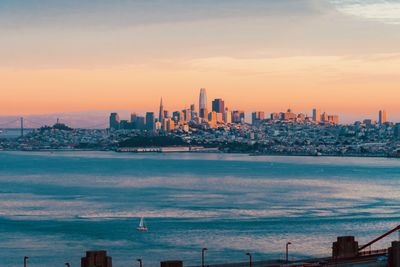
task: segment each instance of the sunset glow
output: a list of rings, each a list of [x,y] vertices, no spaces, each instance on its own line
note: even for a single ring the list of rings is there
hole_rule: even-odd
[[[0,5],[0,31],[2,38],[0,45],[0,70],[1,84],[0,113],[4,115],[35,114],[97,110],[128,110],[133,111],[156,110],[159,99],[163,95],[167,109],[181,108],[196,102],[199,88],[208,88],[209,98],[223,97],[229,107],[250,111],[257,110],[274,111],[288,108],[308,112],[315,106],[341,114],[374,114],[381,108],[387,109],[394,119],[400,111],[398,101],[400,97],[400,26],[397,14],[398,4],[394,1],[375,1],[373,5],[366,1],[324,1],[300,0],[293,6],[287,1],[218,1],[204,1],[200,3],[172,0],[168,1],[133,1],[129,4],[102,2],[94,7],[86,1],[42,1],[40,5],[32,1],[21,2],[3,1]]]

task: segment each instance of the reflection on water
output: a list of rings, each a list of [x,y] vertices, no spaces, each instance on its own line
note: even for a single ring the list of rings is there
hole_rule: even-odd
[[[30,266],[56,266],[68,260],[75,266],[79,266],[79,258],[88,249],[107,249],[117,267],[131,263],[133,258],[142,256],[147,266],[156,266],[158,261],[168,259],[181,259],[191,264],[198,264],[200,249],[205,246],[209,248],[208,259],[213,262],[242,261],[246,259],[244,252],[252,251],[256,259],[265,259],[282,256],[284,244],[289,240],[293,243],[292,252],[293,257],[300,257],[330,254],[331,242],[339,235],[355,234],[360,242],[364,243],[399,223],[400,194],[399,189],[400,161],[395,159],[286,157],[254,157],[243,155],[201,154],[120,154],[109,152],[69,152],[45,153],[1,152],[0,157],[0,258],[6,260],[6,266],[19,266],[22,255],[30,255]],[[135,230],[141,216],[145,217],[150,230],[147,234],[139,233]],[[390,238],[376,247],[387,246]]]

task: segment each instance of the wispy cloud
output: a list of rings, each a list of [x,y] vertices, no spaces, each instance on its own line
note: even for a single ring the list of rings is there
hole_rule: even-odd
[[[355,16],[366,19],[377,21],[384,23],[391,24],[396,24],[400,25],[400,2],[397,0],[330,0],[339,11],[349,15]]]

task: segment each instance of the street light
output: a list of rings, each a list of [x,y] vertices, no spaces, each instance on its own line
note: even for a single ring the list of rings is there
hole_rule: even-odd
[[[204,260],[205,252],[209,249],[206,248],[202,248],[202,267],[204,267]]]
[[[24,256],[24,267],[27,267],[27,261],[29,258],[30,257]]]
[[[139,262],[139,267],[142,267],[142,259],[140,258],[136,260]]]
[[[252,267],[252,254],[250,253],[246,253],[247,256],[249,256],[249,266]]]
[[[286,245],[286,263],[290,262],[289,261],[289,245],[293,245],[292,244],[291,242],[287,242]]]

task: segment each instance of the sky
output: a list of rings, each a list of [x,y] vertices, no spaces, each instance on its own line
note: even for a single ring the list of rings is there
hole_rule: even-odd
[[[210,103],[213,98],[222,97],[230,109],[240,109],[248,112],[259,110],[268,112],[285,110],[289,107],[296,112],[310,112],[313,107],[343,116],[345,120],[360,119],[367,116],[377,116],[378,109],[385,109],[392,120],[400,120],[400,0],[203,0],[199,1],[177,0],[117,0],[113,1],[59,0],[0,0],[0,115],[42,114],[66,112],[79,112],[109,110],[156,111],[162,96],[165,108],[171,111],[183,108],[198,102],[199,89],[205,86]]]

